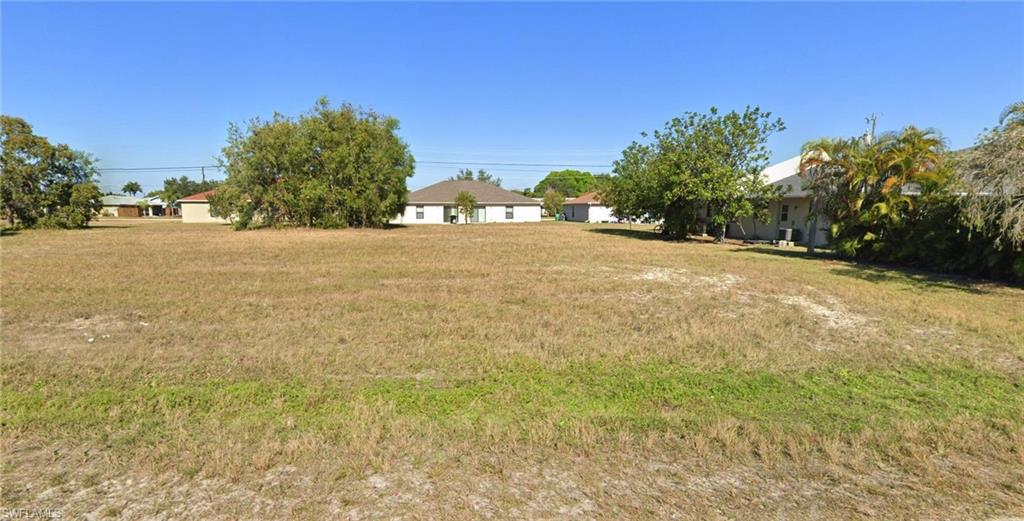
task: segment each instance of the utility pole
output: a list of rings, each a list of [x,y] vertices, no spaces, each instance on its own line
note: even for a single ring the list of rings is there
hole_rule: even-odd
[[[865,136],[865,141],[868,145],[873,144],[875,137],[877,118],[877,113],[872,113],[871,115],[865,118],[865,122],[870,125],[870,128],[866,131]]]
[[[202,181],[205,185],[206,178],[205,180],[205,167],[201,167],[201,171]]]

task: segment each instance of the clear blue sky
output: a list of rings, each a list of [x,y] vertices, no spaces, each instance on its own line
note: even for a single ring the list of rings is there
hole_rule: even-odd
[[[849,136],[863,133],[865,115],[878,112],[881,131],[912,124],[940,129],[954,148],[968,146],[1008,103],[1024,98],[1024,4],[795,3],[779,4],[344,4],[338,3],[26,4],[0,3],[2,22],[2,112],[26,118],[43,135],[99,156],[101,168],[211,164],[225,140],[227,123],[277,111],[294,115],[310,107],[318,96],[355,103],[400,118],[402,134],[418,160],[460,161],[469,168],[489,162],[608,164],[642,131],[657,128],[674,115],[715,105],[728,110],[755,103],[783,118],[789,128],[770,142],[776,161],[795,155],[804,141],[820,136]],[[512,188],[532,185],[550,169],[531,167],[489,168]],[[139,180],[147,190],[161,186],[164,173],[104,173],[102,187],[115,190],[128,180]],[[409,185],[416,189],[451,175],[457,167],[420,165]]]

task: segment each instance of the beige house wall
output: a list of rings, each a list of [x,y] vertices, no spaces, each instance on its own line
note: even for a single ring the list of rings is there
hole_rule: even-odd
[[[214,223],[218,224],[229,223],[229,220],[218,217],[214,217],[210,215],[210,206],[208,202],[189,202],[183,201],[180,203],[181,209],[181,215],[182,223]]]

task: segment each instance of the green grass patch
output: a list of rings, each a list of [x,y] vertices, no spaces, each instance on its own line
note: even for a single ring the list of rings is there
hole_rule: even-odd
[[[901,420],[945,421],[966,417],[1024,423],[1024,387],[1009,376],[966,367],[903,366],[887,370],[822,370],[788,374],[759,371],[698,371],[675,365],[603,365],[579,363],[552,370],[524,363],[474,378],[430,379],[378,379],[345,384],[297,380],[277,381],[262,380],[173,382],[41,381],[22,386],[8,384],[0,396],[6,428],[21,431],[99,434],[106,439],[126,444],[160,441],[182,431],[258,432],[267,437],[298,431],[325,435],[357,429],[356,403],[383,425],[395,420],[469,434],[485,422],[527,429],[538,423],[586,422],[603,430],[641,432],[652,429],[694,431],[711,422],[728,418],[775,430],[805,430],[826,434],[855,433],[867,427],[883,429]]]

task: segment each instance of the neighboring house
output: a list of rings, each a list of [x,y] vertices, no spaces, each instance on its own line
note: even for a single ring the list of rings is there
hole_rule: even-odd
[[[161,198],[156,196],[144,198],[148,203],[148,207],[142,209],[143,216],[173,216],[178,215],[178,209],[172,206],[167,205]]]
[[[771,203],[768,209],[770,220],[766,222],[744,217],[737,223],[730,223],[727,229],[727,237],[755,240],[783,240],[788,233],[792,242],[805,243],[808,237],[808,212],[810,208],[810,194],[803,189],[804,180],[800,170],[801,156],[797,156],[766,168],[762,173],[770,184],[779,187],[782,193],[781,200]],[[830,224],[826,218],[820,216],[817,221],[816,245],[827,245]]]
[[[500,223],[523,222],[539,222],[541,218],[541,203],[530,198],[481,181],[462,180],[440,182],[410,193],[405,211],[391,221],[395,224],[444,224],[456,222],[461,223],[465,222],[465,217],[459,213],[455,200],[457,194],[464,191],[472,194],[476,198],[477,204],[471,216],[471,222],[477,223],[496,222]]]
[[[181,218],[183,223],[226,223],[231,222],[227,219],[213,216],[210,213],[210,206],[208,197],[216,192],[216,189],[196,194],[190,195],[177,200],[176,203],[180,208]]]
[[[544,208],[543,203],[543,198],[539,197],[530,197],[539,204],[541,204],[541,213],[542,217],[551,217],[548,212],[546,208]]]
[[[106,195],[101,198],[102,203],[102,207],[99,213],[101,216],[118,217],[140,217],[142,213],[138,202],[145,197],[118,195]]]
[[[619,222],[617,217],[613,215],[612,208],[604,204],[596,191],[590,191],[580,195],[574,198],[566,200],[563,204],[563,210],[566,220],[571,221],[593,223],[614,223]]]
[[[102,204],[100,215],[111,217],[137,217],[170,216],[177,215],[177,209],[169,206],[159,197],[132,196],[118,195],[106,195],[101,198]],[[144,206],[141,204],[144,200],[148,204]]]

